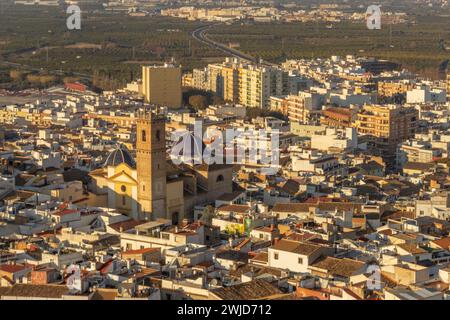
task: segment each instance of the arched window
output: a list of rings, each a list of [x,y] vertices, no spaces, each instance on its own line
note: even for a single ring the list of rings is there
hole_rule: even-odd
[[[157,141],[160,141],[161,140],[161,136],[159,135],[161,135],[160,130],[157,130],[156,133],[156,137]]]
[[[223,175],[219,175],[216,180],[216,182],[220,182],[224,181],[224,179]]]
[[[125,193],[127,189],[125,185],[123,185],[121,186],[121,190],[124,194]]]
[[[144,130],[142,130],[141,133],[141,138],[142,142],[146,142],[147,141],[146,137],[147,139],[146,135],[146,131]]]

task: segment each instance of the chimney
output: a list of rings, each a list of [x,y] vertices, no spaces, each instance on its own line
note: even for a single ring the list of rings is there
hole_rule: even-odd
[[[270,226],[270,231],[273,231],[275,228],[274,224],[272,223]]]
[[[229,247],[232,248],[233,248],[233,238],[230,236],[228,240],[229,244]]]

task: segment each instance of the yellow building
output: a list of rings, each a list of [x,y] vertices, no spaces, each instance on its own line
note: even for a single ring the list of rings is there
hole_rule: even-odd
[[[166,189],[163,193],[164,204],[168,207],[149,209],[144,207],[150,205],[146,202],[147,198],[141,199],[138,193],[139,180],[143,179],[139,177],[136,163],[128,150],[123,145],[110,153],[102,168],[92,171],[89,175],[94,179],[89,189],[91,189],[89,205],[112,208],[135,219],[143,219],[147,218],[154,219],[161,218],[172,219],[176,225],[184,216],[183,180],[171,179],[165,185]],[[143,211],[153,209],[153,211]]]
[[[232,192],[232,166],[222,165],[201,165],[176,167],[166,156],[165,117],[147,111],[138,114],[136,129],[136,163],[128,149],[122,145],[109,154],[102,168],[95,170],[90,173],[92,180],[89,186],[89,205],[112,208],[135,219],[146,219],[155,220],[159,218],[169,219],[174,224],[178,224],[185,218],[191,217],[196,205],[214,201],[221,196]]]
[[[174,108],[180,108],[182,105],[182,77],[181,68],[173,65],[166,64],[163,66],[143,66],[142,71],[142,89],[147,103]]]
[[[222,69],[222,76],[224,80],[223,87],[223,99],[226,101],[238,102],[239,96],[238,70],[234,69],[236,68],[224,66]]]
[[[417,128],[418,112],[415,108],[409,107],[403,107],[395,105],[365,105],[357,115],[357,119],[354,123],[354,127],[356,127],[361,138],[360,142],[367,142],[369,150],[375,155],[382,156],[388,166],[391,166],[395,160],[397,146],[402,142],[413,137]]]
[[[285,92],[287,79],[285,72],[279,68],[243,63],[236,59],[226,59],[222,64],[212,64],[208,65],[208,71],[209,89],[225,100],[239,103],[247,107],[251,107],[269,109],[271,96],[280,96]]]
[[[393,97],[399,94],[406,94],[408,90],[412,90],[414,86],[413,83],[412,83],[405,81],[399,81],[395,82],[387,81],[385,82],[381,81],[379,82],[378,83],[378,95],[380,96],[389,97]]]

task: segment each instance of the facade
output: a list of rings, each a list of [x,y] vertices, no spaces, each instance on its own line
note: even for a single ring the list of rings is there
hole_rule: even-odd
[[[394,105],[385,106],[375,105],[366,105],[358,114],[357,119],[354,125],[357,129],[360,136],[361,134],[361,142],[367,142],[370,150],[376,155],[382,156],[388,164],[392,166],[395,161],[395,156],[398,145],[408,139],[413,138],[417,128],[418,113],[416,109],[409,107],[402,107]]]
[[[323,109],[320,121],[321,124],[326,126],[338,128],[347,128],[352,126],[352,124],[356,117],[357,109],[343,108],[328,108],[324,110]]]
[[[283,98],[276,99],[272,98],[271,103],[281,112],[289,118],[292,123],[300,123],[307,124],[313,122],[317,122],[320,116],[322,107],[326,101],[326,96],[320,93],[307,91],[301,91],[296,95],[289,95]]]
[[[163,66],[143,66],[142,71],[142,91],[147,103],[174,108],[180,108],[182,104],[182,93],[181,89],[182,85],[182,81],[181,68],[173,65],[166,64]]]
[[[153,218],[162,218],[166,216],[165,212],[166,208],[166,151],[165,126],[165,117],[149,112],[143,112],[138,115],[137,126],[136,154],[138,183],[139,188],[138,193],[138,201],[140,205],[140,212],[145,215],[150,213]]]
[[[404,95],[410,90],[413,88],[413,84],[409,81],[381,81],[377,83],[378,89],[378,94],[379,96],[388,97],[394,97],[401,94]]]
[[[126,148],[122,146],[110,153],[103,167],[89,173],[93,180],[90,187],[89,201],[91,205],[100,206],[107,206],[136,219],[146,219],[150,220],[165,219],[172,221],[176,225],[193,214],[194,207],[199,204],[211,202],[223,195],[232,193],[232,167],[225,165],[210,165],[203,164],[178,167],[166,158],[167,153],[166,146],[165,116],[147,110],[138,112],[136,120],[136,161]]]
[[[283,72],[281,69],[269,67],[262,67],[251,65],[247,65],[239,67],[239,103],[246,106],[264,109],[270,109],[270,96],[278,96],[283,95]]]
[[[328,250],[326,249],[314,244],[282,239],[268,250],[268,266],[276,268],[287,269],[292,272],[297,273],[307,273],[309,270],[309,266]]]
[[[289,78],[289,74],[281,69],[276,67],[262,66],[254,64],[243,63],[236,59],[231,59],[227,58],[222,64],[212,64],[208,65],[208,75],[209,89],[225,100],[238,103],[248,107],[270,109],[270,97],[286,94],[289,89],[288,82]]]
[[[206,68],[204,69],[193,69],[192,76],[192,87],[202,90],[209,90],[208,77],[208,69]]]

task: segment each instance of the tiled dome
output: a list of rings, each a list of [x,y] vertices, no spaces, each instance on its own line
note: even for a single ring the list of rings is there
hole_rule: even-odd
[[[136,164],[133,158],[126,147],[122,145],[115,150],[110,153],[107,158],[104,164],[105,167],[112,166],[117,166],[123,163],[127,164],[129,167],[134,168],[136,167]]]

